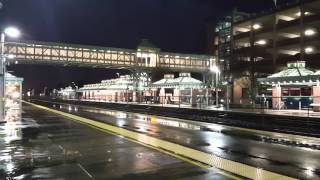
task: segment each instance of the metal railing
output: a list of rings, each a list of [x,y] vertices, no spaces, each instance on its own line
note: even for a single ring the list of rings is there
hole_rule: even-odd
[[[87,97],[80,97],[77,99],[70,99],[68,100],[89,101],[104,102],[108,103],[137,104],[149,105],[160,106],[165,106],[182,108],[190,108],[205,109],[212,108],[210,109],[216,108],[216,98],[213,94],[213,96],[203,96],[205,95],[193,96],[188,95],[180,96],[142,96],[142,95],[134,97],[132,95],[127,97],[128,96],[126,96],[125,96],[103,95],[105,96]],[[226,102],[225,98],[221,97],[220,99],[219,97],[219,103],[218,108],[221,108],[226,106]],[[66,100],[68,99],[63,98]]]
[[[317,98],[320,100],[320,96],[284,96],[280,97],[262,96],[258,96],[254,99],[244,98],[240,98],[240,103],[231,103],[231,100],[224,96],[220,96],[218,100],[219,102],[217,107],[216,102],[216,98],[214,94],[208,96],[202,95],[192,96],[188,95],[176,96],[144,96],[142,95],[134,97],[132,96],[112,96],[114,95],[95,97],[79,97],[79,99],[68,99],[70,100],[109,103],[131,104],[142,105],[146,105],[162,107],[187,108],[207,110],[211,110],[243,112],[250,112],[262,114],[294,115],[309,117],[313,116],[314,117],[320,116],[320,113],[314,111],[320,111],[320,103],[318,104],[314,103]]]

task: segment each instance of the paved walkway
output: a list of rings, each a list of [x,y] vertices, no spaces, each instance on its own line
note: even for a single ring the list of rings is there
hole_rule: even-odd
[[[79,116],[58,110],[49,108],[52,106],[46,107],[29,103],[38,108],[65,116],[75,121],[101,129],[113,132],[122,136],[130,139],[136,142],[142,143],[148,146],[154,147],[158,147],[169,152],[173,152],[174,155],[185,157],[195,160],[195,162],[200,162],[232,173],[238,175],[251,179],[294,179],[282,175],[251,166],[240,163],[233,161],[228,160],[214,155],[210,153],[207,153],[177,144],[164,140],[149,136],[145,134],[139,133],[104,123],[89,119]]]
[[[0,124],[0,179],[89,179],[123,179],[127,180],[142,179],[155,179],[159,180],[168,179],[230,179],[221,174],[219,170],[207,170],[181,160],[167,154],[128,140],[120,136],[110,134],[79,123],[55,114],[44,111],[29,105],[24,105],[22,115],[22,119],[15,119],[19,114],[15,115],[16,111],[10,111],[10,118],[7,123]]]

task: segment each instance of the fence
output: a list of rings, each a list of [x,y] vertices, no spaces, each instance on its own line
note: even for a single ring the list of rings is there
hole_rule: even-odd
[[[92,101],[101,102],[118,103],[139,104],[144,104],[162,106],[167,106],[186,107],[201,108],[199,109],[205,108],[212,107],[217,105],[215,96],[207,96],[203,95],[193,96],[188,95],[184,96],[137,96],[135,97],[131,96],[127,97],[123,96],[106,95],[104,96],[93,97],[81,98],[75,100],[84,101]],[[221,96],[218,100],[218,107],[222,107],[225,106],[227,99]]]
[[[320,96],[284,96],[280,97],[264,96],[258,96],[253,100],[246,98],[240,98],[240,103],[234,105],[228,97],[223,97],[219,96],[217,104],[215,95],[211,95],[207,96],[203,95],[192,96],[188,95],[180,96],[147,96],[139,95],[135,97],[131,96],[121,96],[107,95],[105,96],[100,96],[96,97],[84,98],[72,99],[74,100],[85,101],[106,102],[111,103],[134,104],[138,104],[160,106],[181,107],[185,108],[187,107],[199,109],[214,109],[218,108],[226,110],[229,110],[229,107],[233,109],[246,109],[252,111],[257,111],[262,112],[265,110],[275,109],[276,110],[290,109],[307,110],[311,110],[318,107],[318,104],[313,102],[317,99],[320,101]],[[320,103],[319,104],[320,109]]]

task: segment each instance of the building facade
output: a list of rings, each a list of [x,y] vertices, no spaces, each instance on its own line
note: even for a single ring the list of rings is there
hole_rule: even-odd
[[[261,101],[264,101],[264,106],[268,106],[268,108],[279,109],[308,109],[312,106],[315,111],[320,111],[320,70],[310,70],[306,65],[304,61],[297,61],[299,62],[288,63],[286,69],[268,76],[264,78],[258,78],[259,86],[265,86],[264,91],[260,92]]]
[[[70,86],[67,87],[63,88],[62,88],[56,92],[57,96],[62,99],[76,99],[77,97],[77,93],[76,89],[75,89]],[[55,89],[53,93],[54,95],[55,93]]]
[[[118,78],[100,81],[100,83],[90,84],[85,85],[77,91],[78,97],[82,100],[112,102],[137,102],[159,104],[194,105],[194,106],[200,103],[204,104],[208,103],[207,99],[211,90],[206,88],[206,84],[201,81],[191,77],[191,73],[179,73],[179,77],[174,78],[174,74],[165,74],[163,79],[150,83],[150,79],[142,78],[136,84],[133,75],[123,75]],[[66,88],[65,95],[59,97],[65,97],[70,99],[70,91],[76,91],[71,88]]]
[[[148,77],[141,75],[139,79],[136,81],[133,76],[127,75],[123,75],[118,78],[106,80],[102,80],[100,83],[90,84],[85,85],[77,91],[79,93],[79,97],[84,100],[98,100],[110,102],[132,102],[141,101],[149,81]]]
[[[252,103],[258,92],[257,78],[264,77],[270,74],[280,71],[285,68],[288,62],[305,61],[307,67],[318,68],[319,70],[320,64],[319,60],[320,56],[320,0],[301,0],[284,6],[280,6],[271,11],[258,14],[251,15],[241,19],[231,18],[230,31],[230,37],[225,38],[222,34],[223,29],[218,29],[216,33],[214,50],[214,54],[219,58],[220,66],[226,67],[227,77],[232,84],[233,88],[232,97],[233,103],[237,104],[246,103]],[[230,51],[227,62],[222,55]]]
[[[191,77],[191,73],[179,73],[179,77],[175,78],[173,74],[165,74],[163,79],[155,82],[148,86],[148,91],[152,98],[154,103],[169,104],[176,104],[197,105],[198,101],[203,99],[202,96],[207,98],[208,94],[208,90],[206,86],[203,82]]]

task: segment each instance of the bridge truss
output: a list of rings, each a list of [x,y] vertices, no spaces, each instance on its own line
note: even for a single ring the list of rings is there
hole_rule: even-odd
[[[171,71],[177,71],[181,72],[185,71],[190,72],[207,72],[211,66],[216,63],[212,56],[204,55],[169,53],[157,51],[153,49],[146,49],[146,48],[134,50],[135,49],[126,49],[92,46],[46,42],[32,41],[25,41],[23,42],[7,42],[5,46],[5,54],[9,54],[13,56],[13,59],[8,59],[9,62],[23,64],[42,64],[72,66],[81,66],[97,68],[117,68],[141,70],[160,68]]]

